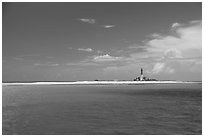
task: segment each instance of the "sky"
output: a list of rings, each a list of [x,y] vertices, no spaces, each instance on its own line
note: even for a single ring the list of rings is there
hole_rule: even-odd
[[[38,2],[34,3],[30,2],[26,3],[20,2],[15,3],[10,2],[2,4],[2,81],[65,81],[88,80],[132,80],[140,75],[140,69],[143,68],[145,77],[163,80],[202,81],[202,2],[189,3],[185,2],[180,3],[176,2],[172,3],[160,3],[156,2],[152,3],[148,2],[143,3],[135,2],[118,2],[108,3],[95,2],[97,3],[85,2],[46,3]]]

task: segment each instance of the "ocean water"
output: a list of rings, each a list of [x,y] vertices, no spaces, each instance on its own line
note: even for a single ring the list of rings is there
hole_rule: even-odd
[[[16,86],[3,86],[2,91],[2,131],[4,135],[16,134],[21,135],[75,135],[141,135],[145,134],[146,135],[171,135],[202,134],[202,84],[144,84],[142,85],[38,85]]]

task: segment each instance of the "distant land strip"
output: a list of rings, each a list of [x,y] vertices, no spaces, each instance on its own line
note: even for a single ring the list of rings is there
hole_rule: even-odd
[[[128,85],[147,84],[173,84],[182,83],[180,84],[185,83],[195,83],[202,84],[202,81],[195,81],[197,82],[193,81],[76,81],[74,82],[3,82],[2,84],[3,86],[16,85],[119,85],[123,84]]]

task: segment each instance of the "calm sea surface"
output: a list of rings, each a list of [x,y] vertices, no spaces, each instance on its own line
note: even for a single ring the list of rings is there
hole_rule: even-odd
[[[9,86],[3,86],[2,109],[3,107],[2,120],[2,128],[3,134],[33,134],[40,135],[45,134],[49,135],[62,134],[75,134],[79,135],[88,134],[112,134],[116,135],[125,134],[134,134],[138,135],[145,134],[202,134],[202,84],[146,84],[144,85],[47,85]]]

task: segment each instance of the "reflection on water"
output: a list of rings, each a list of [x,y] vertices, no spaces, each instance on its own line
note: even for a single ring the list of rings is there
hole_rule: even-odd
[[[202,93],[201,84],[149,84],[145,85],[95,85],[91,86],[87,85],[73,85],[67,86],[63,85],[19,86],[3,86],[3,134],[75,134],[79,135],[86,134],[113,134],[117,135],[124,134],[187,134],[202,134]]]

